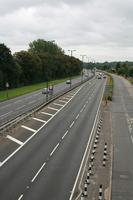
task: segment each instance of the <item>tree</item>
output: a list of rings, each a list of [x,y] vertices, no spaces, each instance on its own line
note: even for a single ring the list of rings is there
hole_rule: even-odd
[[[13,87],[15,83],[14,77],[15,69],[16,65],[15,67],[15,61],[14,63],[13,56],[12,57],[11,52],[9,48],[5,46],[7,45],[3,44],[0,44],[0,72],[1,76],[0,74],[2,80],[1,81],[0,85],[1,89],[4,89],[6,82],[8,82],[11,88],[12,87]]]
[[[20,66],[21,66],[22,71],[21,78],[20,78],[22,83],[25,85],[31,84],[33,83],[40,82],[41,80],[41,70],[42,70],[41,66],[41,62],[38,56],[37,55],[33,55],[33,54],[26,51],[21,51],[14,54],[14,59],[16,63]]]
[[[46,41],[42,39],[37,39],[39,40],[35,40],[29,44],[29,52],[35,53],[39,54],[37,53],[47,53],[51,55],[55,55],[64,54],[63,50],[61,48],[56,45],[58,44],[56,44],[51,41]]]

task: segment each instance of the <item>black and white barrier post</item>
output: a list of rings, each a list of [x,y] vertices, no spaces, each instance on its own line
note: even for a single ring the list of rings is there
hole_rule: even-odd
[[[85,180],[84,187],[84,197],[87,197],[87,182]]]
[[[102,200],[102,185],[100,185],[99,189],[99,193],[98,200]]]
[[[91,173],[87,172],[87,179],[86,180],[87,184],[90,184],[90,174]]]
[[[106,166],[107,154],[107,143],[105,143],[104,149],[103,162],[103,166],[105,167]]]
[[[84,200],[84,193],[82,193],[81,196],[81,200]]]

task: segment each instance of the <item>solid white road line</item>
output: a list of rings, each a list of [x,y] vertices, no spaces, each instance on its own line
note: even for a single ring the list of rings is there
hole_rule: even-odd
[[[50,156],[52,156],[54,152],[55,152],[59,145],[59,142],[54,148],[50,154]]]
[[[8,135],[5,137],[16,143],[20,145],[24,145],[22,144],[24,143],[19,140],[9,135]]]
[[[59,112],[73,99],[69,99],[69,100],[65,105],[64,103],[63,107],[59,110],[53,115],[51,113],[52,117],[50,119],[49,118],[47,122],[46,120],[46,123],[42,125],[39,129],[26,140],[23,145],[19,146],[14,152],[13,150],[13,153],[8,156],[4,161],[0,163],[0,167],[1,167],[10,159],[22,148],[23,148],[23,146],[27,144],[41,129],[55,117],[58,113]],[[74,96],[80,91],[82,87],[80,87],[77,92],[76,92]],[[42,113],[45,114],[45,112]],[[50,114],[48,113],[47,113],[48,115]]]
[[[131,139],[133,144],[133,138],[131,134]]]
[[[68,129],[62,137],[63,140],[68,133]]]
[[[58,102],[67,103],[67,101],[62,100],[58,100],[60,101]],[[69,100],[70,100],[70,99],[69,98]]]
[[[31,181],[31,182],[35,182],[34,181],[42,170],[46,164],[46,162],[44,162],[44,163],[38,171]]]
[[[21,200],[23,196],[23,195],[22,193],[18,199],[19,200]]]
[[[62,108],[63,104],[53,103],[54,105],[61,106]]]
[[[45,112],[41,112],[41,113],[46,115],[53,116],[53,114]]]
[[[81,176],[80,181],[79,185],[81,185],[82,180],[84,172],[86,168],[86,164],[88,160],[88,158],[87,160],[86,158],[90,144],[91,142],[92,137],[94,137],[94,134],[93,133],[95,129],[97,121],[99,115],[100,107],[101,105],[104,92],[105,85],[104,83],[104,87],[102,89],[100,102],[98,108],[95,119],[94,120],[93,126],[91,131],[87,145],[82,159],[78,173],[73,187],[69,200],[72,200],[73,198],[74,193],[77,183],[78,182],[81,171],[83,171],[82,174],[82,178]],[[84,160],[86,159],[86,161],[85,165],[84,163]],[[84,165],[84,169],[83,168],[83,163]],[[77,200],[77,198],[75,199]]]
[[[35,133],[36,131],[36,130],[26,126],[22,125],[21,126],[21,127]]]
[[[70,129],[74,124],[75,122],[73,121],[70,126]]]
[[[41,119],[32,117],[32,119],[33,119],[40,122],[45,123],[47,122]]]
[[[56,111],[60,110],[49,106],[46,108]]]

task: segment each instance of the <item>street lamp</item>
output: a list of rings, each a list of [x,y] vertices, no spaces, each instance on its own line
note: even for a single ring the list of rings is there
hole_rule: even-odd
[[[71,49],[67,50],[70,52],[71,58],[73,56],[73,52],[77,50],[73,49],[69,50]],[[71,71],[70,73],[70,89],[71,87]]]
[[[77,50],[75,50],[71,49],[73,50],[68,50],[71,54],[71,58],[73,56],[73,52]]]
[[[48,70],[47,68],[46,77],[46,86],[47,90],[46,97],[46,101],[48,101],[49,89],[49,83],[48,74]],[[55,40],[49,40],[46,42],[51,43],[55,43]]]
[[[82,55],[84,54],[80,55],[82,58],[82,69],[81,78],[81,82],[83,82],[83,73],[84,63],[84,59],[86,56],[87,55]]]

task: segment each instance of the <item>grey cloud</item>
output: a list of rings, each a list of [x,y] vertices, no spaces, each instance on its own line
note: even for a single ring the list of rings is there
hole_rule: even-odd
[[[101,0],[87,0],[81,1],[71,0],[44,0],[35,0],[31,1],[25,0],[5,0],[0,8],[0,22],[1,26],[0,37],[0,41],[4,42],[11,47],[14,51],[22,48],[27,48],[28,43],[33,40],[39,38],[43,38],[47,40],[54,40],[65,49],[70,48],[76,48],[77,50],[76,54],[86,50],[86,53],[100,60],[109,59],[116,57],[124,58],[124,52],[127,54],[128,53],[129,58],[133,58],[131,54],[131,49],[133,45],[133,14],[132,10],[133,8],[133,4],[131,0],[122,1],[118,0],[109,0],[105,1]],[[115,52],[115,55],[112,53]]]

